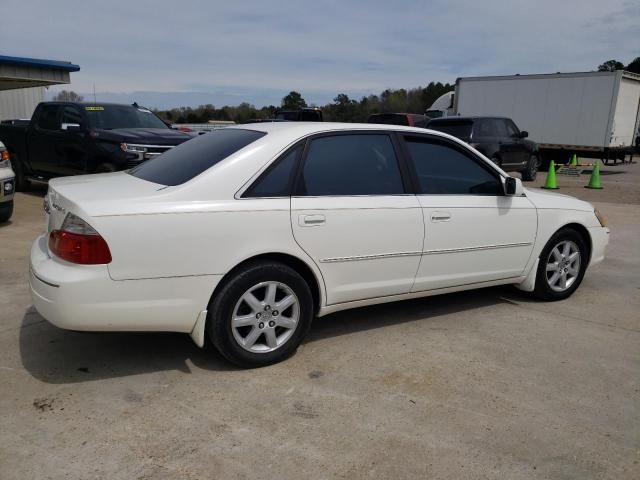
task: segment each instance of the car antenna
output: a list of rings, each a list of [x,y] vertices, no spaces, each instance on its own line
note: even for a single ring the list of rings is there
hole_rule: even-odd
[[[134,103],[132,105],[133,107],[138,108],[139,108],[139,107],[138,103],[134,101]]]

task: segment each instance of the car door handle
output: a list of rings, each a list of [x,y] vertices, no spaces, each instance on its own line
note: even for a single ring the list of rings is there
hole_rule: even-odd
[[[324,215],[300,215],[299,220],[299,224],[302,226],[314,226],[324,224],[326,220]]]
[[[450,220],[452,215],[448,212],[438,211],[431,213],[431,221],[434,222],[445,222]]]

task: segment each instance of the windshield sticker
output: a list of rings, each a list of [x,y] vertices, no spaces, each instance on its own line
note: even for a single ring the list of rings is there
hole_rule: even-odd
[[[88,111],[104,111],[104,107],[100,106],[85,106],[85,110]]]

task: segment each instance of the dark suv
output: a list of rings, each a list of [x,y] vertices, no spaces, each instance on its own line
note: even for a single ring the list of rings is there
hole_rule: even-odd
[[[537,143],[526,139],[528,132],[520,130],[510,118],[500,117],[458,117],[433,118],[428,124],[427,128],[452,135],[468,143],[506,171],[521,171],[522,179],[526,181],[535,180],[540,163]]]
[[[430,117],[421,114],[403,113],[380,113],[378,114],[371,114],[368,118],[367,123],[384,124],[399,125],[426,128],[429,121]]]

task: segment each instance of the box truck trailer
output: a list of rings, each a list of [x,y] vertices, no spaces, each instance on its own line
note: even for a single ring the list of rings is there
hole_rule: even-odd
[[[570,156],[575,153],[582,157],[604,159],[624,159],[626,155],[631,155],[640,147],[640,75],[621,71],[611,72],[592,72],[457,78],[453,104],[455,115],[474,116],[509,116],[522,129],[528,131],[531,139],[538,142],[543,164],[547,164],[551,160],[562,163],[568,161]]]

